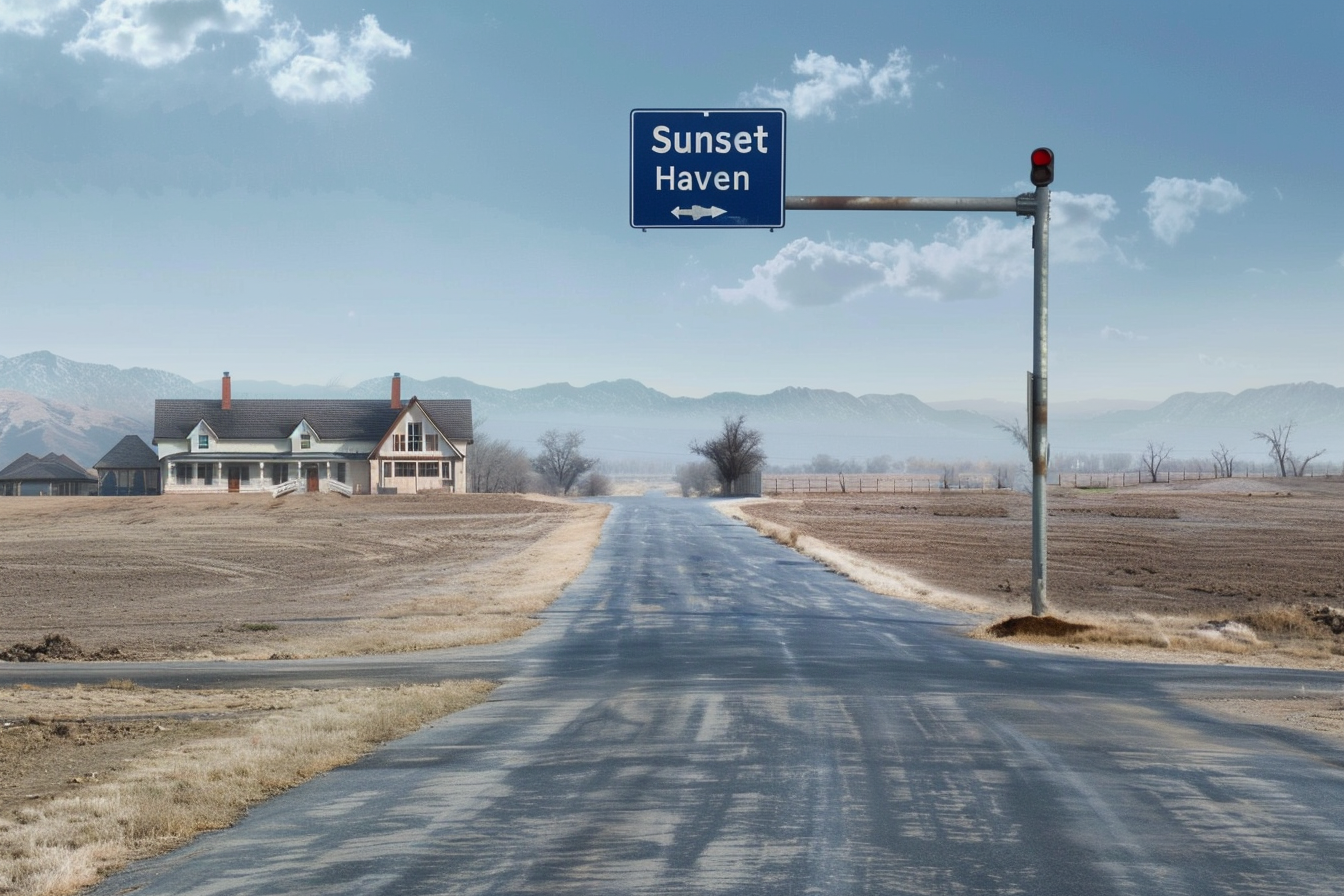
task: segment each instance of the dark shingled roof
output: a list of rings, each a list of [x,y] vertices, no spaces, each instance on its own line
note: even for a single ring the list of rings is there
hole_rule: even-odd
[[[94,470],[115,469],[139,469],[158,468],[159,459],[155,451],[151,448],[137,435],[127,435],[93,465]]]
[[[52,452],[40,459],[28,453],[23,455],[0,471],[0,480],[17,481],[74,481],[97,482],[96,477],[69,457]]]
[[[204,420],[219,439],[274,440],[288,438],[301,421],[306,420],[320,440],[342,439],[376,441],[386,434],[403,409],[393,409],[386,400],[310,400],[274,399],[232,400],[230,410],[223,410],[219,399],[160,399],[155,402],[154,439],[185,439],[200,421]],[[422,400],[411,398],[406,404],[416,400],[445,438],[472,440],[471,401],[466,399]]]

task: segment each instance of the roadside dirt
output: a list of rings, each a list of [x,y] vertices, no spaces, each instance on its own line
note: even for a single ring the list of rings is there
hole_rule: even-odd
[[[1049,597],[1055,612],[1145,613],[1226,617],[1268,606],[1344,603],[1344,480],[1218,480],[1111,490],[1050,489],[1048,507]],[[751,514],[904,571],[933,586],[974,595],[1002,614],[1030,612],[1031,561],[1030,498],[1015,492],[951,491],[911,495],[835,494],[780,498],[747,506]]]
[[[588,564],[608,507],[536,497],[434,494],[346,499],[341,496],[112,498],[9,498],[0,500],[0,658],[14,664],[89,659],[284,658],[401,651],[499,641],[535,626],[535,616]],[[157,845],[93,846],[80,819],[92,791],[129,812],[136,811],[137,777],[166,756],[232,754],[231,740],[285,718],[319,718],[334,711],[371,718],[392,737],[447,711],[484,699],[488,683],[448,683],[426,698],[387,689],[178,691],[139,688],[132,680],[113,678],[99,688],[39,688],[23,685],[0,689],[0,893],[71,893],[126,858],[171,848],[188,832],[220,825],[216,817],[179,819],[180,830]],[[280,768],[259,760],[257,799],[349,758],[314,756]],[[391,724],[378,716],[408,701],[419,706]],[[89,852],[120,856],[115,862],[80,858]],[[59,869],[81,867],[73,877]]]
[[[585,564],[606,508],[506,495],[428,495],[343,498],[334,495],[131,498],[20,498],[0,500],[0,651],[41,647],[53,634],[65,640],[63,658],[122,659],[306,657],[485,643],[518,634],[532,624],[526,616],[546,605],[577,570],[563,568],[577,556]]]

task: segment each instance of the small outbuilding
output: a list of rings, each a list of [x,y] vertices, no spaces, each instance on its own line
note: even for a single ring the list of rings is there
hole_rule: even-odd
[[[79,496],[96,494],[98,480],[86,469],[67,456],[53,452],[39,458],[27,452],[0,471],[0,496],[36,496],[40,495]]]
[[[160,468],[158,454],[138,435],[127,435],[93,466],[99,481],[97,493],[102,496],[161,495]]]

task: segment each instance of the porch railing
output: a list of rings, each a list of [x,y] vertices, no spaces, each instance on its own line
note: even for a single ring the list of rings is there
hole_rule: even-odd
[[[297,491],[300,485],[298,480],[292,479],[272,487],[270,490],[273,497],[278,497],[291,492]]]

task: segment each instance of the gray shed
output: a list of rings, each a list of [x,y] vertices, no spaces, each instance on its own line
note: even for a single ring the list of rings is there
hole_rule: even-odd
[[[160,464],[156,452],[137,435],[127,435],[93,465],[99,479],[98,494],[104,496],[147,495],[161,495]]]
[[[41,458],[25,453],[0,471],[0,496],[28,496],[47,495],[70,496],[95,494],[98,481],[92,474],[69,457],[53,452]]]

